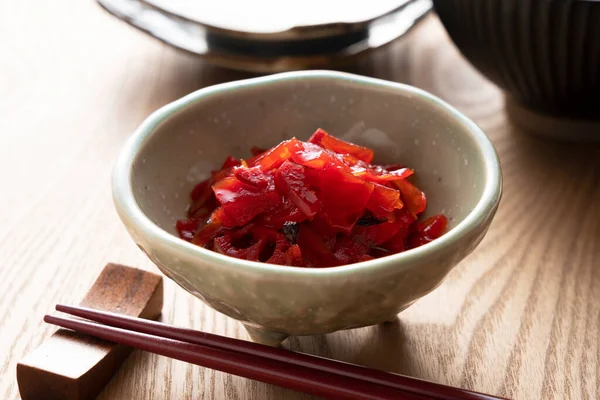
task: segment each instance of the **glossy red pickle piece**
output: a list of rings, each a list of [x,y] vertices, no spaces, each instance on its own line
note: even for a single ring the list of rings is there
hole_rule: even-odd
[[[426,197],[424,193],[411,183],[406,180],[397,180],[392,183],[397,186],[401,193],[401,198],[406,208],[415,216],[420,214],[425,211],[426,207]]]
[[[417,220],[411,213],[404,209],[395,214],[400,228],[390,240],[378,246],[388,251],[392,254],[403,252],[408,248],[407,241],[408,237],[414,230],[414,226]]]
[[[272,227],[280,230],[286,222],[300,223],[308,219],[307,215],[304,213],[287,198],[282,197],[282,205],[274,210],[261,216],[262,224],[268,227]]]
[[[277,229],[281,229],[286,222],[292,222],[299,223],[304,221],[308,218],[306,214],[301,211],[290,199],[284,196],[281,196],[281,201],[280,205],[270,212],[264,214],[260,217],[261,223],[265,226]]]
[[[191,219],[187,220],[178,220],[176,223],[176,228],[181,238],[187,241],[192,241],[192,240],[198,231],[200,227],[204,223],[200,220]]]
[[[241,161],[231,156],[228,156],[223,163],[219,170],[211,171],[211,178],[210,178],[199,183],[193,190],[191,194],[192,199],[192,203],[188,212],[188,217],[196,219],[203,219],[209,216],[218,205],[211,186],[219,180],[231,174],[233,168],[241,164]]]
[[[385,184],[388,182],[395,181],[401,179],[405,179],[414,174],[414,171],[408,168],[403,168],[389,171],[379,166],[367,164],[362,162],[359,162],[351,167],[352,172],[354,175],[366,180],[374,183]]]
[[[202,195],[208,191],[212,193],[212,189],[210,188],[211,182],[210,178],[201,182],[195,186],[191,193],[191,197],[192,201],[195,201],[199,199]]]
[[[213,180],[209,179],[202,182],[195,187],[191,195],[192,199],[192,203],[188,212],[188,217],[195,219],[203,219],[208,217],[217,206],[217,201],[215,197],[211,185]]]
[[[358,227],[355,229],[353,237],[356,242],[363,243],[370,247],[378,246],[386,242],[391,240],[402,227],[401,225],[393,222],[384,222],[377,225],[366,227]]]
[[[215,237],[222,234],[228,230],[224,227],[222,223],[223,217],[223,211],[221,207],[220,207],[213,211],[210,217],[206,223],[196,234],[193,238],[191,242],[199,246],[204,247],[210,248],[211,244]]]
[[[399,191],[385,186],[373,183],[373,191],[367,203],[366,208],[377,218],[388,219],[395,209],[400,209],[404,206],[400,199],[400,195]]]
[[[354,240],[368,244],[369,246],[376,247],[384,244],[392,240],[399,232],[408,232],[411,225],[417,220],[405,210],[396,210],[393,214],[391,220],[366,226],[357,226],[354,232]]]
[[[218,201],[223,211],[222,224],[227,227],[239,227],[248,223],[261,213],[268,212],[276,208],[281,201],[280,196],[275,190],[272,177],[266,188],[261,188],[254,187],[243,183],[235,177],[227,177],[217,182],[213,186],[213,190]],[[268,178],[269,174],[264,176]]]
[[[321,211],[313,219],[310,223],[311,228],[319,234],[327,247],[332,249],[335,242],[335,238],[339,231],[340,230],[334,229]]]
[[[234,239],[231,234],[225,234],[214,239],[213,250],[218,253],[241,259],[244,259],[252,261],[258,261],[262,243],[256,243],[250,244],[246,247],[242,247],[238,248],[233,245]]]
[[[333,165],[326,165],[320,173],[320,196],[322,203],[322,210],[324,218],[333,228],[341,232],[349,233],[363,213],[373,191],[374,185],[359,178],[354,176],[343,169]]]
[[[318,129],[309,139],[308,142],[316,144],[322,147],[336,152],[342,154],[349,154],[367,163],[371,163],[374,156],[373,150],[347,142],[330,135],[322,129]]]
[[[253,167],[248,167],[240,166],[233,169],[233,173],[236,178],[243,183],[257,188],[264,189],[268,187],[273,180],[273,174],[266,175],[259,166]]]
[[[286,160],[277,171],[275,177],[275,185],[278,191],[285,196],[309,218],[313,218],[321,207],[321,203],[315,194],[310,189],[307,181],[305,172],[306,168],[302,166]]]
[[[409,248],[416,248],[432,241],[442,236],[447,227],[448,221],[444,215],[435,215],[416,225],[415,230],[408,239]]]
[[[382,166],[372,164],[373,154],[372,150],[338,139],[318,129],[306,143],[294,138],[283,142],[269,150],[252,148],[253,157],[246,161],[229,156],[218,171],[212,171],[210,178],[198,184],[191,193],[192,201],[187,220],[178,221],[176,227],[181,238],[210,250],[246,260],[301,267],[331,267],[365,261],[401,252],[427,243],[440,237],[447,227],[447,219],[442,215],[432,217],[421,223],[416,222],[419,215],[425,210],[427,202],[423,192],[406,179],[415,172],[399,164]]]
[[[319,187],[320,183],[320,170],[318,170],[310,168],[306,168],[304,172],[305,174],[305,181],[308,186],[314,191],[318,193],[320,191]]]
[[[290,246],[282,234],[273,229],[266,228],[255,224],[250,224],[243,228],[226,233],[214,239],[214,251],[233,257],[252,261],[256,261],[274,264],[285,265],[287,260],[286,253]]]
[[[302,143],[295,138],[283,142],[272,149],[258,156],[256,160],[250,159],[247,164],[252,167],[256,165],[261,167],[260,168],[264,171],[277,168],[285,161],[291,158],[293,154],[303,149]]]
[[[286,259],[285,265],[301,267],[305,267],[306,265],[302,253],[300,246],[294,243],[285,253]]]
[[[308,224],[302,224],[299,229],[297,240],[297,243],[301,249],[305,260],[310,266],[317,267],[329,267],[339,265],[339,261],[336,259],[331,250],[326,244],[327,240],[322,234],[316,231]]]
[[[340,265],[347,264],[351,264],[357,262],[367,255],[369,250],[369,246],[363,243],[358,242],[349,237],[341,237],[337,239],[333,252],[337,262]]]
[[[241,162],[240,160],[232,156],[228,156],[221,167],[219,171],[235,167],[235,166],[239,166]]]
[[[314,169],[319,170],[323,169],[326,164],[334,164],[344,168],[347,165],[343,162],[343,158],[337,154],[312,143],[306,142],[302,144],[303,149],[295,153],[292,157],[292,161],[298,164]]]

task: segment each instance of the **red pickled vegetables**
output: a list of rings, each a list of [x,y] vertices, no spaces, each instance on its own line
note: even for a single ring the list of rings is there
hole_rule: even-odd
[[[441,236],[446,229],[448,221],[446,217],[442,215],[435,215],[416,225],[412,234],[408,239],[408,243],[411,248],[415,248],[430,242]]]
[[[435,215],[422,222],[417,221],[428,205],[425,194],[406,179],[415,173],[402,165],[372,165],[374,154],[371,149],[347,142],[330,135],[319,128],[306,143],[293,138],[267,150],[256,147],[251,148],[252,157],[247,160],[239,160],[229,155],[220,169],[212,172],[210,178],[199,183],[192,191],[188,219],[177,221],[176,228],[181,238],[208,249],[226,255],[247,260],[299,267],[328,267],[355,263],[394,254],[426,244],[440,237],[446,231],[448,220],[444,215]]]
[[[370,149],[353,144],[342,140],[328,134],[323,129],[318,129],[308,140],[308,142],[318,145],[326,149],[331,150],[339,154],[352,156],[366,163],[371,163],[374,157],[374,152]]]
[[[279,192],[285,196],[301,211],[309,218],[314,217],[321,207],[321,202],[315,193],[311,191],[305,177],[305,167],[286,160],[276,172],[275,177],[275,185]]]
[[[374,185],[355,176],[350,172],[335,165],[329,164],[322,169],[320,175],[320,197],[322,198],[323,206],[322,212],[324,218],[334,230],[345,233],[350,233],[352,229],[365,210],[373,191]]]

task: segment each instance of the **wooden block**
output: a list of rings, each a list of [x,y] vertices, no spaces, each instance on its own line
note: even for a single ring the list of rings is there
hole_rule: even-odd
[[[39,347],[20,361],[17,367],[17,379],[20,393],[23,400],[35,400],[39,399],[50,400],[79,400],[96,398],[130,353],[132,349],[128,347],[101,340],[76,332],[60,329]],[[115,264],[108,264],[80,304],[84,306],[155,320],[160,316],[163,300],[163,291],[162,278],[158,275],[133,268]]]

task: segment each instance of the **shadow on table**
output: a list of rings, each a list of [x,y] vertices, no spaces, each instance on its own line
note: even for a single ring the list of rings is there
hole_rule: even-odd
[[[284,343],[284,347],[294,350],[364,366],[396,373],[411,375],[414,371],[412,367],[413,359],[406,346],[408,338],[405,331],[405,325],[398,319],[395,321],[356,330],[341,331],[331,334],[306,337],[291,337]]]

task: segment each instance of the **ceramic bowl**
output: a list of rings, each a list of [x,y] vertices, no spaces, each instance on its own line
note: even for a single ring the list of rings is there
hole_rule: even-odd
[[[311,335],[376,324],[395,318],[397,314],[437,287],[452,268],[475,248],[484,236],[496,211],[501,195],[501,171],[495,150],[488,138],[476,125],[443,101],[423,91],[410,86],[337,72],[310,71],[287,73],[217,85],[199,90],[156,111],[135,132],[124,148],[114,170],[113,195],[117,211],[133,239],[166,276],[216,310],[242,322],[254,340],[275,345],[289,335]],[[184,217],[191,189],[229,155],[248,157],[251,146],[268,147],[295,136],[305,140],[319,126],[346,140],[373,147],[377,161],[385,163],[401,162],[415,168],[419,184],[429,198],[426,215],[444,213],[451,219],[449,231],[437,241],[406,252],[366,262],[332,268],[314,269],[278,266],[236,259],[198,247],[178,238],[175,229],[176,220]]]
[[[506,91],[509,114],[535,134],[570,140],[600,140],[600,35],[600,2],[585,0],[434,0],[435,9],[451,38],[467,59],[489,79]]]
[[[265,40],[264,36],[270,37],[272,34],[251,35],[247,33],[232,36],[232,30],[225,34],[222,29],[211,29],[205,25],[157,8],[141,0],[97,0],[102,7],[119,19],[169,45],[197,56],[208,63],[227,68],[256,73],[271,73],[288,71],[346,67],[374,52],[380,51],[409,32],[429,13],[433,6],[431,0],[410,0],[393,12],[380,17],[358,30],[353,29],[348,32],[342,32],[335,35],[331,33],[325,36],[303,35],[295,40],[275,35],[278,40]],[[285,31],[295,36],[305,33],[304,28]]]
[[[202,2],[191,0],[141,0],[145,3],[164,13],[179,17],[200,25],[206,29],[224,36],[263,41],[290,41],[311,39],[342,35],[366,29],[373,21],[396,12],[412,0],[379,0],[375,2],[360,2],[348,3],[341,7],[339,3],[319,0],[306,0],[302,2],[274,2],[270,0],[257,0],[246,2],[222,0],[218,2]]]

